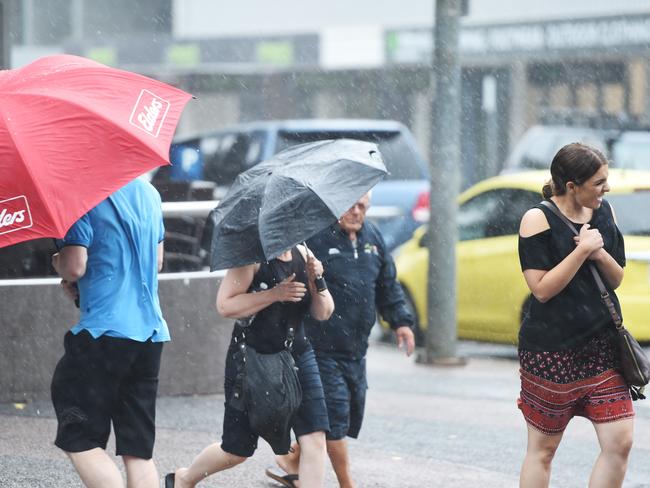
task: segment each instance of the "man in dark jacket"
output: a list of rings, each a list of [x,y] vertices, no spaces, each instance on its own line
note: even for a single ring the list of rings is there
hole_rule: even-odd
[[[327,437],[327,450],[341,488],[350,488],[355,486],[351,478],[346,437],[357,438],[361,427],[367,386],[365,357],[368,346],[368,338],[376,319],[377,311],[388,322],[395,333],[398,347],[405,347],[407,356],[413,352],[415,344],[412,328],[414,320],[406,305],[404,294],[396,280],[395,265],[377,228],[365,219],[370,200],[368,193],[342,216],[338,223],[307,241],[309,248],[323,264],[329,288],[335,302],[335,311],[328,321],[320,322],[310,318],[306,319],[306,331],[315,351],[323,384],[331,429]],[[298,469],[299,447],[294,445],[295,453],[277,458],[279,466],[289,475],[283,476],[271,469],[267,470],[267,475],[286,486],[294,486]]]

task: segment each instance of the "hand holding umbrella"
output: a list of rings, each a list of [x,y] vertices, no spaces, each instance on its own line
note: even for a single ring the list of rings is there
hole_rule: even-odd
[[[310,283],[314,283],[317,292],[320,293],[327,290],[327,285],[323,276],[324,269],[321,262],[314,255],[303,241],[303,246],[305,247],[307,258],[307,265],[306,269],[308,277]]]

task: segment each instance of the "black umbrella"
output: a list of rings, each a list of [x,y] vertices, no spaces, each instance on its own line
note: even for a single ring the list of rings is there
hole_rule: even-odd
[[[211,270],[226,269],[269,260],[334,223],[360,198],[366,193],[387,173],[376,145],[369,142],[345,139],[312,142],[292,147],[257,165],[238,176],[226,195],[210,215],[213,226],[211,248]]]

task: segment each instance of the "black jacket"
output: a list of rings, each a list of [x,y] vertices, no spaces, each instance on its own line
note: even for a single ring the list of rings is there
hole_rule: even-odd
[[[313,237],[307,243],[311,250],[324,265],[324,275],[335,304],[335,311],[328,321],[320,322],[308,316],[305,323],[307,334],[317,355],[329,355],[357,359],[364,357],[368,346],[368,338],[378,312],[394,328],[401,326],[413,326],[414,320],[407,307],[402,289],[396,280],[396,272],[393,259],[387,251],[381,234],[373,224],[366,221],[357,235],[357,245],[356,252],[347,234],[336,224]]]

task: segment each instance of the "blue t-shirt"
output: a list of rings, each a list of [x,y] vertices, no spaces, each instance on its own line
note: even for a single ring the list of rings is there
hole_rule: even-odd
[[[95,338],[104,335],[130,339],[142,342],[151,339],[154,343],[171,340],[167,325],[162,316],[158,295],[157,249],[164,236],[164,230],[160,195],[152,185],[140,179],[136,179],[112,194],[82,217],[70,228],[63,240],[59,241],[59,246],[76,245],[86,247],[88,252],[86,272],[78,281],[80,300],[80,321],[70,330],[75,334],[85,329]]]

